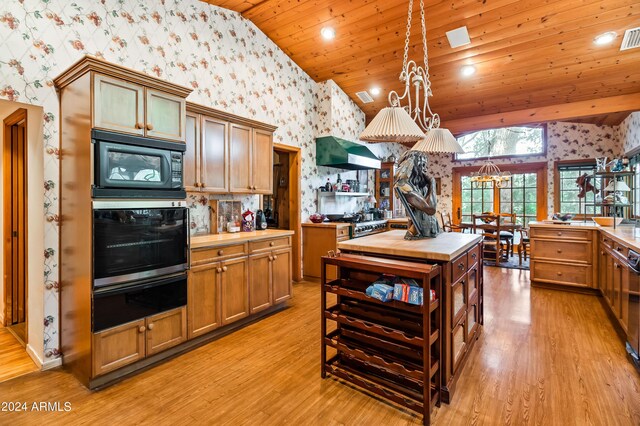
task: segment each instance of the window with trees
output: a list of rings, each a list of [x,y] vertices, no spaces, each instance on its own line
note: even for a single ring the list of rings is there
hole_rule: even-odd
[[[492,157],[526,155],[544,154],[546,150],[546,128],[543,126],[535,127],[511,127],[496,129],[488,129],[464,135],[456,138],[466,153],[460,154],[456,154],[456,159],[460,160]]]
[[[594,197],[593,193],[587,194],[582,200],[578,196],[580,189],[576,181],[583,174],[593,175],[595,164],[592,162],[583,163],[557,164],[556,185],[557,185],[556,192],[557,193],[556,200],[555,211],[563,213],[571,213],[577,215],[582,215],[593,216],[602,215],[602,208],[598,206],[594,206]]]

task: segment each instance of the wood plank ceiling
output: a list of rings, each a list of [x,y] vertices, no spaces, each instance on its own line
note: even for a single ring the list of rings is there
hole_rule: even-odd
[[[434,95],[431,103],[434,111],[440,113],[444,126],[449,119],[462,123],[469,117],[524,110],[622,95],[638,97],[640,110],[640,48],[620,52],[619,47],[625,30],[640,25],[640,2],[636,0],[487,0],[425,0],[430,70]],[[402,89],[397,77],[401,69],[408,0],[208,0],[213,4],[239,12],[253,22],[317,82],[332,79],[360,106],[370,120],[387,102],[388,91]],[[445,32],[465,25],[468,29],[472,44],[452,49],[447,40]],[[420,42],[418,4],[415,0],[410,57],[417,60],[423,56]],[[380,86],[382,92],[373,103],[363,104],[354,93]],[[594,37],[606,31],[615,31],[619,35],[611,45],[595,46]],[[598,111],[573,112],[569,110],[563,115],[595,117],[590,122],[602,123],[606,121]],[[330,25],[337,31],[334,41],[322,40],[320,29]],[[461,77],[460,67],[472,63],[478,71],[472,77]],[[610,112],[621,112],[613,107]]]

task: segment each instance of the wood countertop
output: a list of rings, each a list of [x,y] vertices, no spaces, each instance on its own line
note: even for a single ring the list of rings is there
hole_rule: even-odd
[[[435,238],[408,241],[404,239],[405,230],[395,230],[345,241],[338,244],[338,249],[368,253],[400,256],[440,261],[450,261],[473,246],[481,241],[481,235],[458,233],[442,233]]]
[[[192,236],[190,240],[190,249],[196,249],[206,247],[215,247],[235,244],[239,244],[247,242],[293,235],[295,231],[287,230],[280,230],[268,229],[262,231],[227,233]]]
[[[390,223],[406,223],[408,222],[408,218],[406,217],[402,218],[397,218],[385,219]]]
[[[307,227],[328,228],[336,228],[344,226],[351,226],[352,224],[348,222],[328,222],[316,223],[310,222],[306,222],[301,224],[302,227]]]

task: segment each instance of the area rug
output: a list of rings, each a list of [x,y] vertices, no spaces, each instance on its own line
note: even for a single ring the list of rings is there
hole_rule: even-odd
[[[486,259],[484,261],[484,266],[496,266],[509,269],[514,269],[529,270],[529,258],[522,261],[522,265],[519,264],[518,256],[512,256],[505,260],[501,261],[497,266],[495,261]]]

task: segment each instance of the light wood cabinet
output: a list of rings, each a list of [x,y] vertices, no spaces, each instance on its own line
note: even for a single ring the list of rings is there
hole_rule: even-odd
[[[248,260],[246,256],[238,259],[228,260],[220,263],[220,267],[218,271],[220,277],[222,325],[226,325],[232,323],[249,315],[249,292],[248,269]]]
[[[187,340],[187,320],[186,307],[184,307],[174,309],[151,316],[146,318],[146,355],[149,356],[170,348]]]
[[[185,157],[185,180],[185,186],[188,191],[199,191],[211,193],[271,194],[273,190],[273,135],[274,127],[244,119],[194,104],[189,104],[187,111],[187,153]]]
[[[280,303],[292,297],[292,275],[291,248],[275,251],[274,250],[272,265],[273,299],[273,303],[276,304]]]
[[[265,161],[269,158],[273,158],[273,133],[257,129],[253,129],[251,177],[253,182],[251,184],[253,193],[266,194],[271,194],[273,191],[273,172],[272,161]]]
[[[190,339],[217,329],[221,325],[220,310],[220,293],[218,275],[217,269],[220,265],[216,263],[197,267],[192,267],[188,275],[188,336]]]
[[[319,279],[321,272],[321,257],[327,255],[329,251],[337,252],[337,243],[350,239],[350,233],[351,225],[347,223],[341,224],[322,224],[302,223],[303,257],[303,273],[305,278],[310,279]],[[328,280],[335,280],[337,277],[337,269],[332,265],[328,265],[326,271]]]
[[[597,266],[596,250],[597,246],[596,231],[588,229],[567,229],[571,226],[563,225],[538,227],[531,226],[531,259],[530,268],[531,280],[534,285],[555,286],[560,286],[589,289],[596,287],[599,276]]]
[[[131,83],[125,80],[96,74],[94,79],[93,108],[93,127],[143,136],[178,141],[185,141],[186,123],[185,125],[186,101],[183,97]]]
[[[96,74],[94,82],[94,102],[93,127],[144,136],[145,129],[144,86],[127,82],[123,80]]]
[[[273,283],[272,266],[273,256],[271,252],[268,252],[250,256],[249,260],[250,270],[249,281],[250,279],[250,312],[255,313],[265,309],[271,306],[273,302],[272,294],[273,292]]]
[[[230,176],[229,188],[231,193],[249,193],[253,191],[252,182],[252,142],[253,136],[251,127],[231,123],[230,128],[229,170]]]
[[[131,322],[93,334],[93,339],[92,364],[93,376],[104,374],[145,358],[145,340],[146,324],[144,319]]]
[[[229,169],[227,166],[227,158],[229,149],[228,136],[228,123],[214,118],[204,116],[202,119],[202,128],[201,163],[200,186],[204,192],[221,193],[229,192]]]
[[[150,89],[146,89],[146,136],[150,137],[157,138],[181,141],[185,141],[185,125],[186,103],[184,99],[177,96]]]
[[[200,123],[200,117],[196,114],[187,112],[186,117],[186,127],[185,136],[186,150],[183,159],[183,183],[186,191],[191,192],[200,190],[200,184],[202,180],[201,173],[201,165],[200,138],[201,134]]]

